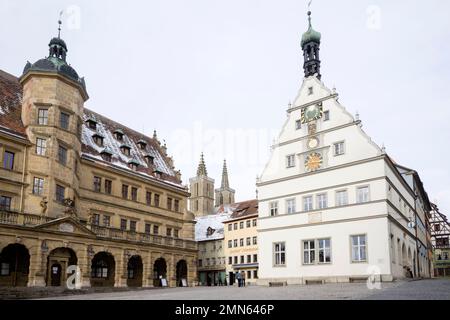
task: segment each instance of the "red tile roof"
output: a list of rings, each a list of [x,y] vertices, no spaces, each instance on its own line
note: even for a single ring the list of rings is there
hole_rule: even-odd
[[[84,156],[108,165],[114,166],[131,171],[128,167],[128,163],[133,162],[139,163],[137,173],[154,178],[156,178],[156,171],[161,174],[160,180],[180,186],[182,181],[177,178],[176,173],[171,165],[170,160],[157,140],[146,136],[90,110],[85,108],[84,113],[84,120],[93,119],[97,122],[97,130],[92,130],[85,124],[83,125],[82,136],[82,152]],[[0,70],[0,129],[26,138],[25,129],[21,120],[22,96],[22,88],[17,77]],[[95,133],[99,133],[105,137],[104,147],[99,147],[93,142],[92,137]],[[111,151],[112,157],[112,163],[104,162],[100,156],[101,151],[106,148]],[[120,152],[120,144],[125,143],[131,148],[131,155],[128,157]],[[118,129],[122,130],[124,135],[124,142],[119,142],[113,136],[114,132]],[[147,154],[154,158],[154,165],[148,165],[144,158]],[[145,141],[147,145],[146,150],[141,149],[136,145],[140,140]]]
[[[223,205],[218,208],[216,213],[219,214],[232,211],[232,213],[229,221],[233,220],[237,220],[246,218],[250,216],[257,215],[258,213],[258,200],[256,199],[252,199],[254,200],[250,200],[237,203],[229,205]]]

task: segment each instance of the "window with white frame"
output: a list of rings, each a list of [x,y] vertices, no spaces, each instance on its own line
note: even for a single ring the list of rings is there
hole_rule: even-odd
[[[270,215],[273,216],[277,216],[278,214],[278,202],[276,201],[269,203],[270,213]]]
[[[313,209],[313,197],[311,196],[307,196],[303,197],[303,207],[304,211],[312,211]]]
[[[48,123],[48,109],[39,109],[38,112],[38,124],[41,125],[47,125]]]
[[[341,142],[336,143],[332,146],[334,146],[334,155],[337,156],[343,155],[345,152],[345,145],[343,141]]]
[[[331,263],[331,240],[329,239],[319,239],[318,242],[318,250],[319,254],[318,255],[319,259],[319,263],[323,264],[330,263]]]
[[[295,167],[295,155],[288,155],[286,158],[286,164],[287,168],[291,168]]]
[[[324,209],[328,207],[328,203],[327,194],[325,193],[321,194],[318,194],[317,197],[317,201],[318,209]]]
[[[367,249],[366,251],[367,242],[366,235],[353,235],[355,236],[351,236],[351,240],[352,262],[366,262],[367,260]]]
[[[285,242],[281,242],[279,243],[274,243],[273,247],[274,253],[274,266],[285,266],[286,262],[286,251]]]
[[[357,190],[357,202],[360,203],[365,203],[370,201],[369,194],[369,186],[364,186],[362,187],[358,187]]]
[[[36,177],[35,177],[33,181],[33,194],[36,195],[41,195],[43,194],[44,184],[44,179]]]
[[[46,152],[46,139],[38,138],[36,140],[36,154],[38,155],[45,156]]]
[[[348,195],[347,190],[336,191],[336,206],[344,206],[348,204]]]
[[[308,265],[310,264],[314,264],[315,262],[315,241],[313,240],[303,241],[303,254],[304,256],[303,263]]]
[[[288,214],[292,214],[296,212],[296,199],[294,198],[295,199],[290,199],[286,200],[287,215]]]

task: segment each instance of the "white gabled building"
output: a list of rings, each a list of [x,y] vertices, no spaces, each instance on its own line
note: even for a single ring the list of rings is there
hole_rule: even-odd
[[[430,276],[428,256],[422,252],[424,239],[418,246],[417,230],[417,204],[423,205],[422,211],[429,210],[428,198],[423,190],[421,195],[417,195],[389,156],[363,131],[358,116],[354,117],[338,102],[338,94],[333,90],[328,89],[321,80],[319,52],[321,35],[312,28],[309,16],[309,28],[302,38],[305,62],[305,78],[294,104],[288,110],[288,117],[274,146],[271,157],[257,183],[259,199],[259,284],[264,285],[271,283],[304,284],[309,281],[344,282],[366,278],[371,274],[378,274],[381,281],[389,281],[412,274],[416,276]]]

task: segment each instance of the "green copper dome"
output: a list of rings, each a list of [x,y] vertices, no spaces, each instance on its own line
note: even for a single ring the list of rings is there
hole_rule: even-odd
[[[310,42],[313,42],[320,43],[321,37],[321,33],[316,31],[312,28],[311,21],[311,12],[308,12],[309,20],[309,27],[307,31],[307,32],[304,33],[302,37],[301,44],[302,48],[306,43]]]

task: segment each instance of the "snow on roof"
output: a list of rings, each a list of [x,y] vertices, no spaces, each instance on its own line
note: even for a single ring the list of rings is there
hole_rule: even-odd
[[[223,221],[228,220],[231,214],[232,213],[220,213],[222,214],[217,214],[200,217],[196,217],[195,234],[195,241],[201,241],[218,240],[224,238],[224,226]],[[208,229],[212,227],[212,234],[208,236]]]

